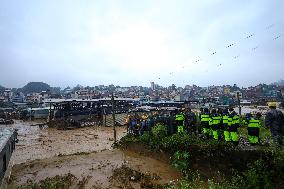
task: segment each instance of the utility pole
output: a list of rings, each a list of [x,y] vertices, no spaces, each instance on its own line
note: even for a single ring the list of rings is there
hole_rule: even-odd
[[[106,117],[107,113],[106,115],[106,109],[104,107],[103,112],[103,119],[104,125],[106,128]]]
[[[30,116],[30,122],[32,119],[32,115],[33,109],[32,111],[32,107],[31,105]]]
[[[237,98],[239,110],[239,114],[241,117],[241,112],[240,99],[240,92],[237,92]]]
[[[114,143],[118,142],[117,141],[116,134],[116,130],[115,123],[116,125],[115,110],[115,105],[114,94],[112,91],[112,98],[111,96],[112,106],[112,111],[113,125],[114,139]]]
[[[50,101],[49,108],[49,116],[48,121],[51,121],[52,117],[51,107],[51,103]]]

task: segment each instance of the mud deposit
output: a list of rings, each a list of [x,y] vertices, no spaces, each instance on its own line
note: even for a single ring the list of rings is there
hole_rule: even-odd
[[[41,129],[37,126],[30,126],[36,123],[26,122],[16,122],[12,127],[19,129],[18,144],[11,160],[13,184],[19,186],[31,182],[39,183],[41,181],[60,176],[68,175],[74,177],[71,188],[148,188],[160,186],[180,177],[179,172],[170,167],[169,163],[156,157],[139,153],[129,150],[121,150],[112,148],[113,141],[112,137],[113,133],[112,128],[104,127],[93,127],[62,131],[54,129],[46,128]],[[118,127],[117,130],[118,139],[126,134],[124,127]]]

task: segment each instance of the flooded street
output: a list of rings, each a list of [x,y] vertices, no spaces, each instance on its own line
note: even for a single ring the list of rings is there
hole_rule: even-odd
[[[37,124],[34,122],[27,122],[17,121],[9,127],[18,128],[18,137],[19,141],[14,152],[11,160],[12,170],[12,176],[16,185],[20,185],[24,184],[29,180],[38,182],[47,178],[70,173],[76,176],[79,181],[85,181],[84,188],[120,188],[122,185],[119,180],[113,178],[114,170],[124,171],[123,166],[131,169],[156,178],[155,183],[164,184],[180,177],[179,172],[173,169],[168,162],[127,150],[112,149],[113,139],[113,132],[112,127],[89,127],[71,130],[58,130],[51,128],[44,128],[40,129],[39,126],[31,126]],[[117,135],[119,139],[126,134],[126,127],[117,127]],[[133,183],[131,186],[135,188],[140,188],[139,183]]]

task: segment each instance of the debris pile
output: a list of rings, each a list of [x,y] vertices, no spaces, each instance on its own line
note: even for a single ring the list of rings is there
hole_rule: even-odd
[[[46,178],[46,179],[39,182],[40,183],[35,183],[31,180],[28,180],[26,184],[20,186],[19,189],[30,188],[40,189],[51,188],[55,188],[68,189],[77,182],[77,179],[73,174],[69,173],[68,174],[60,176],[58,175],[52,178]]]
[[[0,118],[0,124],[6,124],[4,125],[8,124],[12,124],[15,122],[11,119],[6,119]]]
[[[153,188],[157,189],[161,188],[166,188],[166,185],[157,184],[155,181],[157,181],[161,179],[158,175],[154,174],[147,173],[145,174],[138,171],[132,169],[124,164],[120,167],[115,169],[111,178],[109,179],[112,181],[113,185],[119,188],[133,189],[136,188],[146,188],[150,189]]]

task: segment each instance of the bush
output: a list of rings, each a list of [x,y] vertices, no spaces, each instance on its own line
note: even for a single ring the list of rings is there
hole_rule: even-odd
[[[261,159],[260,159],[256,161],[248,167],[249,169],[244,173],[246,180],[248,189],[249,188],[260,188],[260,186],[263,186],[263,188],[272,188],[271,184],[272,184],[271,178],[271,173],[268,167],[265,162]]]
[[[207,179],[209,180],[203,180],[201,179],[199,174],[194,172],[192,173],[194,174],[191,179],[183,178],[177,182],[175,183],[170,184],[167,188],[168,189],[208,189],[206,188],[213,189],[239,189],[239,187],[236,188],[228,183],[224,181],[220,182],[216,182],[218,181]]]
[[[143,135],[139,137],[139,140],[145,144],[146,145],[153,149],[158,149],[162,148],[162,142],[163,138],[165,138],[167,134],[167,130],[166,126],[165,126],[161,124],[157,124],[157,125],[153,127],[151,131],[146,132],[145,131]]]
[[[131,143],[140,142],[140,138],[136,137],[133,135],[127,134],[126,136],[122,137],[118,143],[114,145],[117,147],[120,146],[120,147],[124,147],[128,145],[127,144]]]
[[[232,149],[236,150],[236,147],[229,143],[225,143],[220,141],[212,140],[205,140],[195,135],[181,134],[178,133],[164,138],[162,143],[163,145],[163,149],[169,152],[174,153],[174,152],[182,150],[182,151],[186,151],[190,150],[190,148],[198,146],[198,150],[199,149],[205,153],[205,152],[210,151],[232,150]]]
[[[176,152],[177,151],[182,150],[184,151],[188,149],[190,142],[191,144],[190,136],[186,134],[174,134],[172,135],[167,137],[163,139],[163,148],[168,151],[172,152]]]
[[[149,144],[152,139],[153,136],[152,135],[150,131],[145,131],[147,132],[143,132],[145,133],[141,136],[140,137],[141,142],[143,142],[145,144]]]
[[[164,133],[165,130],[164,130],[162,125],[157,125],[159,126],[155,126],[152,130],[152,137],[148,145],[152,148],[155,149],[161,149],[162,147],[162,141],[165,136]]]
[[[175,152],[172,158],[172,163],[173,167],[174,167],[182,171],[182,173],[187,174],[185,173],[189,170],[190,162],[190,156],[189,152],[182,151],[178,151],[176,152]]]
[[[281,188],[284,184],[283,172],[284,168],[284,150],[281,150],[270,147],[262,146],[258,146],[250,150],[245,150],[241,147],[237,147],[230,143],[221,142],[221,141],[205,139],[196,135],[181,134],[177,133],[167,137],[167,130],[165,126],[158,123],[152,130],[144,133],[144,135],[138,137],[132,136],[123,137],[122,142],[127,143],[140,142],[153,149],[157,150],[162,150],[172,155],[172,165],[183,173],[184,177],[178,182],[170,184],[168,188],[229,188],[233,189],[242,188]],[[219,168],[223,175],[217,177],[218,180],[211,176],[210,180],[206,177],[201,179],[197,171],[190,170],[190,163],[199,161],[203,163],[209,162],[207,166]],[[269,130],[262,128],[260,129],[264,136],[268,136]],[[246,135],[246,128],[242,126],[241,130],[243,135]],[[224,166],[218,166],[223,163]],[[235,172],[231,170],[237,170]],[[252,164],[247,164],[249,162]]]
[[[166,126],[161,124],[158,124],[154,126],[151,131],[153,136],[154,137],[158,139],[162,139],[166,137],[167,135],[167,128]]]
[[[167,127],[161,124],[157,124],[150,130],[152,131],[145,131],[143,135],[141,136],[137,136],[131,135],[129,134],[121,138],[118,144],[117,145],[121,147],[125,147],[126,145],[130,143],[141,142],[153,149],[159,149],[162,147],[162,143],[163,139],[167,136]]]

